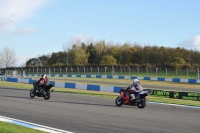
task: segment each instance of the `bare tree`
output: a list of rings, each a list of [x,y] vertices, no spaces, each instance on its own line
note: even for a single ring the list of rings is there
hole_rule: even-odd
[[[74,46],[81,47],[81,46],[83,43],[87,45],[89,45],[94,42],[93,38],[87,35],[83,34],[78,34],[76,35],[75,35],[64,44],[63,45],[63,50],[67,52],[69,50]]]
[[[2,58],[0,54],[0,69],[2,66]]]
[[[0,61],[1,59],[0,63],[1,61],[0,65],[2,65],[2,67],[9,67],[13,65],[14,65],[14,64],[16,61],[16,56],[15,52],[12,48],[8,47],[3,48],[0,52],[0,58],[1,56]]]

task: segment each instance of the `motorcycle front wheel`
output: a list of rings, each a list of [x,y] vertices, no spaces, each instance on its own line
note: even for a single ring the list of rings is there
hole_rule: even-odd
[[[34,98],[36,94],[35,93],[34,89],[31,89],[30,92],[30,97],[33,98]]]
[[[51,98],[51,94],[49,90],[48,94],[47,92],[45,96],[44,94],[44,99],[47,100],[49,100]]]
[[[123,102],[122,98],[119,96],[118,96],[115,101],[115,104],[118,106],[122,106]]]
[[[141,102],[139,103],[137,103],[137,107],[140,108],[145,108],[146,106],[147,99],[145,98],[141,98]]]

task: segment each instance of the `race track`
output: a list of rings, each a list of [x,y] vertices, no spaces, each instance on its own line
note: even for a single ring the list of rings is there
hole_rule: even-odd
[[[181,107],[169,105],[161,105],[148,103],[147,107],[144,109],[139,109],[135,107],[128,106],[116,107],[114,101],[116,99],[103,98],[88,96],[77,95],[64,93],[52,93],[51,99],[47,101],[40,97],[36,97],[32,100],[29,96],[29,90],[23,89],[19,89],[4,87],[0,87],[0,115],[30,122],[52,127],[78,133],[145,133],[199,133],[200,123],[200,109],[195,108]]]

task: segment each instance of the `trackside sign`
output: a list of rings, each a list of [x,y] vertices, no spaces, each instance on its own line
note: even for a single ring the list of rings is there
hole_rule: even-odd
[[[180,92],[170,91],[156,90],[152,90],[151,94],[150,95],[161,97],[168,98],[180,99],[187,100],[200,101],[200,93],[198,92]]]

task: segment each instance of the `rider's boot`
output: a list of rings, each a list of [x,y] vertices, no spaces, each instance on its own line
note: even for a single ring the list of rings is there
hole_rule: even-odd
[[[43,90],[43,94],[45,97],[46,93],[45,90]]]
[[[131,96],[131,99],[129,100],[134,100],[135,99],[135,95],[133,94],[129,95]]]
[[[36,92],[37,94],[39,90],[38,88],[39,87],[35,85],[34,88]]]
[[[141,102],[140,96],[138,95],[136,95],[136,102]]]

